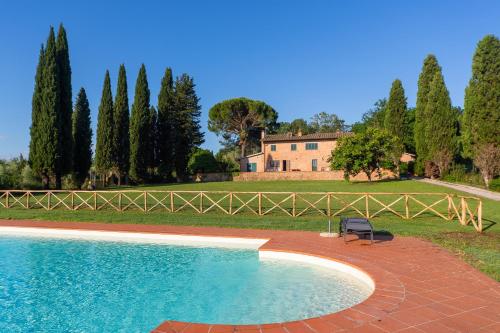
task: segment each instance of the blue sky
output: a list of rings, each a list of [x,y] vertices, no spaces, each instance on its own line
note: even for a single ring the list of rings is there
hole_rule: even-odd
[[[471,74],[471,60],[477,42],[486,34],[500,34],[500,1],[360,1],[283,1],[273,0],[251,1],[236,0],[220,1],[19,1],[4,2],[0,11],[0,144],[0,157],[5,158],[28,153],[31,100],[36,63],[40,46],[47,36],[49,27],[63,22],[68,32],[72,70],[74,96],[82,85],[88,92],[94,129],[105,70],[110,69],[114,93],[118,68],[123,62],[127,69],[130,101],[140,63],[145,63],[154,106],[165,67],[172,67],[176,76],[184,72],[194,76],[202,107],[202,126],[206,133],[206,148],[217,150],[219,146],[217,137],[206,130],[208,109],[215,103],[224,99],[242,96],[266,101],[278,111],[280,120],[287,121],[298,117],[309,118],[315,113],[323,111],[337,114],[349,123],[359,120],[361,116],[376,100],[387,96],[392,82],[396,77],[402,80],[410,105],[414,105],[418,77],[424,57],[433,52],[441,64],[453,104],[462,106],[464,90]]]

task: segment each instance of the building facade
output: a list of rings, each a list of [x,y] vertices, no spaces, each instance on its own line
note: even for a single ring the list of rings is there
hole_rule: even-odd
[[[261,152],[246,156],[240,160],[240,170],[243,172],[273,172],[310,171],[315,172],[330,171],[330,164],[328,160],[331,155],[332,150],[336,148],[338,139],[352,134],[348,132],[322,133],[318,133],[303,135],[299,132],[298,134],[294,135],[290,133],[286,134],[266,135],[263,133],[261,137]]]

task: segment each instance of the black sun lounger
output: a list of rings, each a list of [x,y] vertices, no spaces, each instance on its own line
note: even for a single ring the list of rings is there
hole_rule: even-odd
[[[370,234],[370,240],[373,245],[373,227],[367,218],[347,218],[343,217],[345,218],[341,218],[340,225],[340,233],[343,234],[344,242],[346,242],[346,235],[349,234],[363,235],[363,239],[366,234]]]

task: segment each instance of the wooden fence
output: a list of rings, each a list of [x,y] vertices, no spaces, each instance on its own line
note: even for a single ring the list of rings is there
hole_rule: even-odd
[[[0,192],[0,209],[20,208],[52,210],[56,209],[71,210],[115,210],[121,212],[129,210],[139,210],[144,212],[161,211],[173,213],[181,211],[190,211],[202,214],[214,212],[232,215],[246,212],[260,216],[278,214],[294,217],[310,215],[333,217],[343,215],[357,215],[371,218],[385,214],[392,214],[406,220],[428,216],[436,216],[448,221],[456,219],[463,225],[472,224],[478,232],[482,232],[482,202],[479,198],[442,193],[362,193],[340,192],[239,192],[217,191],[140,191],[133,190],[113,191],[33,191],[7,190]]]

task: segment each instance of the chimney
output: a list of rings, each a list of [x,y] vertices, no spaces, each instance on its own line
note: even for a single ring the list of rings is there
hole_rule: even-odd
[[[297,136],[301,137],[302,136],[302,132],[300,128],[297,133]]]
[[[264,153],[264,141],[265,133],[265,129],[263,130],[261,130],[261,152]]]

